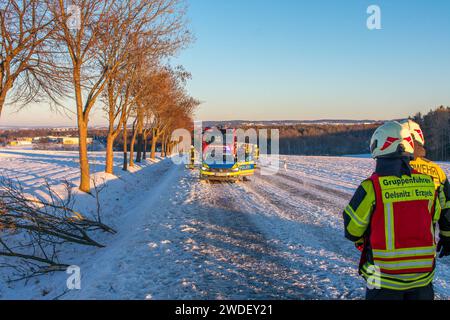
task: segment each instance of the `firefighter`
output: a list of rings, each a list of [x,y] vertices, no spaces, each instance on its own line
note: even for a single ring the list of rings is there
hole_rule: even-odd
[[[258,167],[259,155],[259,148],[257,144],[254,144],[253,147],[253,151],[254,168],[256,169]]]
[[[190,167],[193,168],[194,168],[195,164],[195,147],[193,146],[191,146],[190,153]]]
[[[445,215],[450,216],[450,183],[445,173],[440,166],[426,158],[425,141],[423,132],[419,124],[411,120],[406,120],[400,123],[411,132],[410,133],[414,141],[414,160],[410,162],[411,166],[418,172],[429,175],[433,178],[437,192],[440,196],[442,211],[441,215]],[[438,250],[441,249],[441,255],[450,255],[450,224],[447,223],[448,220],[442,219],[439,224],[441,237],[438,246]]]
[[[443,188],[444,190],[444,195],[447,195],[446,201],[449,201],[450,195],[450,190],[449,181],[444,171],[435,163],[431,161],[426,158],[425,141],[423,132],[420,127],[417,123],[411,120],[407,120],[400,123],[409,130],[414,141],[414,160],[411,162],[411,166],[416,170],[424,174],[427,174],[433,177],[435,183],[436,189]]]
[[[259,147],[256,143],[254,150],[254,157],[255,161],[258,161],[259,160],[260,152]]]
[[[436,255],[435,228],[436,222],[447,224],[449,217],[441,214],[441,206],[433,180],[430,176],[415,171],[410,165],[414,152],[414,143],[409,131],[398,122],[392,121],[380,126],[372,136],[370,147],[372,155],[376,160],[376,168],[373,175],[361,183],[344,212],[345,237],[354,242],[361,253],[359,272],[367,282],[366,300],[434,300],[434,293],[432,283],[434,277]],[[448,255],[448,246],[443,246],[440,255]]]
[[[246,143],[244,146],[245,152],[245,162],[247,162],[251,161],[252,149],[252,145],[250,143]]]

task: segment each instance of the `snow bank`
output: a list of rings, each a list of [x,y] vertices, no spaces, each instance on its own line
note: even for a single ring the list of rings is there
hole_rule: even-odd
[[[33,197],[46,198],[44,182],[48,181],[52,188],[60,195],[65,195],[65,189],[63,181],[67,180],[74,189],[75,210],[88,217],[95,217],[97,213],[97,201],[94,189],[91,195],[80,192],[77,188],[79,181],[79,170],[78,153],[69,151],[42,151],[7,148],[9,149],[0,149],[0,175],[19,181],[24,187],[24,191]],[[154,186],[151,178],[162,173],[160,171],[164,166],[158,165],[162,160],[159,156],[153,161],[148,160],[136,165],[127,172],[121,170],[122,160],[121,153],[115,154],[114,161],[114,175],[104,173],[105,165],[105,157],[103,152],[93,152],[89,154],[92,178],[100,188],[104,185],[103,191],[99,195],[102,221],[114,228],[120,230],[124,217],[131,209],[134,203],[138,203],[143,192]],[[6,285],[6,281],[11,275],[11,271],[7,269],[1,269],[0,278],[0,298],[39,298],[52,297],[53,292],[57,292],[46,284],[42,287],[42,282],[49,283],[60,282],[59,286],[64,290],[65,282],[58,275],[44,276],[37,279],[35,285],[26,282]],[[79,258],[85,259],[84,254],[90,255],[95,254],[96,249],[76,246],[69,246],[64,248],[60,255],[62,261],[67,263],[80,264]],[[99,232],[95,237],[99,242],[108,245],[111,240],[111,236]],[[0,264],[4,258],[0,257]]]

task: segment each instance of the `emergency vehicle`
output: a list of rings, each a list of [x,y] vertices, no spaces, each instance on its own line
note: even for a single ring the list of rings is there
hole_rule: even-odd
[[[254,150],[255,146],[248,144],[238,144],[237,137],[235,129],[228,129],[206,128],[203,133],[202,138],[202,161],[200,169],[200,179],[204,180],[229,181],[237,181],[254,174],[255,169]],[[238,159],[243,155],[242,159]]]

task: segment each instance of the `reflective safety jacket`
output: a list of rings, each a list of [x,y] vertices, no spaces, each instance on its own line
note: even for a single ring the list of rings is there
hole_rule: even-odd
[[[447,178],[445,172],[435,163],[425,158],[416,158],[416,159],[410,162],[411,167],[418,172],[431,176],[433,179],[437,190],[440,187],[446,182]]]
[[[439,198],[442,209],[442,215],[450,217],[450,184],[448,179],[445,173],[440,166],[433,162],[425,158],[418,158],[410,162],[411,167],[420,173],[430,175],[434,179],[435,186],[438,191]],[[448,219],[442,219],[439,224],[440,230],[440,238],[445,237],[450,238],[450,223],[447,222]]]
[[[433,180],[430,176],[413,171],[411,175],[393,176],[382,176],[375,174],[361,184],[344,212],[345,229],[347,238],[358,243],[363,239],[364,243],[359,272],[371,286],[397,290],[406,290],[428,285],[433,279],[434,275],[436,250],[435,235],[435,223],[440,220],[441,208]]]
[[[192,165],[195,161],[195,148],[193,147],[191,147],[190,154],[190,161]]]

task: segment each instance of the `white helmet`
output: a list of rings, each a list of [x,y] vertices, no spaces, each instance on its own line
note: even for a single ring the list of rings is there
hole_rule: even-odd
[[[386,157],[390,157],[402,155],[412,156],[414,153],[414,142],[409,130],[396,121],[390,121],[377,128],[372,137],[370,147],[373,158]]]
[[[409,120],[404,120],[400,122],[403,126],[409,130],[411,135],[414,139],[417,142],[423,146],[425,145],[425,141],[423,132],[419,124],[412,120],[408,119]]]

